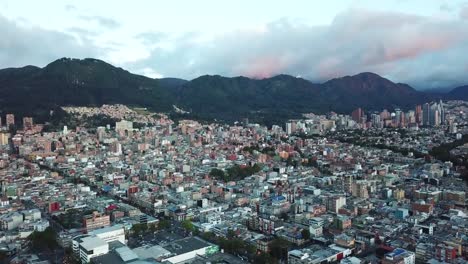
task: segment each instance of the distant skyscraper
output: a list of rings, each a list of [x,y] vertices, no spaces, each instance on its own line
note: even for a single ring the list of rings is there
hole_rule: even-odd
[[[401,122],[401,115],[402,111],[398,108],[396,109],[395,110],[394,122],[394,126],[400,126]]]
[[[361,108],[357,108],[357,109],[353,111],[351,115],[353,120],[357,122],[357,123],[361,123],[362,122],[363,112]]]
[[[417,105],[415,111],[415,119],[417,120],[415,120],[417,124],[422,125],[423,119],[423,114],[422,107],[421,105]]]
[[[7,114],[6,117],[6,125],[8,128],[14,125],[15,123],[15,119],[14,114]]]
[[[444,125],[446,121],[445,118],[445,111],[442,100],[440,100],[439,104],[440,118],[441,124]]]
[[[423,116],[423,125],[428,126],[430,125],[430,116],[431,108],[429,103],[425,103],[423,106]]]
[[[380,116],[382,121],[386,120],[390,118],[390,114],[387,109],[385,109],[381,112]]]
[[[407,124],[415,124],[413,123],[419,124],[416,121],[416,115],[415,111],[411,110],[407,112],[406,118]]]
[[[32,129],[33,125],[33,118],[31,117],[23,117],[23,128],[24,130],[28,130]]]
[[[98,127],[96,131],[97,133],[97,137],[100,142],[102,142],[104,139],[106,132],[106,128],[101,126],[99,127]]]
[[[429,116],[428,114],[429,120],[429,125],[432,126],[439,126],[445,124],[445,112],[442,101],[438,102],[440,103],[434,103],[430,104],[429,111]]]
[[[402,111],[400,114],[399,118],[401,119],[399,121],[400,127],[406,127],[406,117],[404,112]]]
[[[291,122],[287,122],[286,125],[286,132],[288,135],[292,134],[292,124]]]
[[[375,113],[371,114],[371,120],[373,127],[381,128],[382,127],[381,123],[382,125],[381,119],[381,115],[378,114],[378,113]]]

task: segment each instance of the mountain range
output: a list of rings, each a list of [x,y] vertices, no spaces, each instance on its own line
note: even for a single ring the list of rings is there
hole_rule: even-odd
[[[296,117],[306,112],[324,113],[330,111],[348,113],[358,107],[370,110],[392,109],[398,107],[405,109],[413,108],[417,104],[440,99],[451,99],[468,100],[468,85],[459,87],[445,93],[439,93],[419,91],[406,84],[395,83],[376,74],[367,72],[333,79],[320,84],[288,75],[279,75],[264,79],[253,79],[245,77],[225,77],[217,75],[204,75],[190,81],[174,78],[154,79],[134,74],[97,59],[79,59],[61,58],[42,68],[31,66],[19,68],[9,68],[0,70],[0,110],[3,114],[11,112],[19,116],[32,116],[41,121],[47,121],[50,111],[61,106],[95,106],[119,103],[134,106],[146,107],[153,111],[174,113],[174,106],[190,112],[189,116],[205,119],[238,120],[243,117],[248,117],[260,122],[267,119],[275,121]]]

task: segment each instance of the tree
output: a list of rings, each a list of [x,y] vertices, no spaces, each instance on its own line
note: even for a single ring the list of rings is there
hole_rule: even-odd
[[[229,239],[237,237],[237,235],[235,231],[231,229],[229,229],[227,233],[227,238]]]
[[[226,176],[224,171],[220,169],[214,168],[210,171],[209,175],[212,177],[219,179],[225,179]]]
[[[260,255],[256,255],[253,260],[253,263],[256,264],[275,264],[279,263],[277,259],[273,258],[270,254],[266,253],[261,253]]]
[[[29,237],[30,242],[31,240],[32,247],[33,249],[41,251],[48,250],[54,250],[57,246],[58,248],[57,236],[56,232],[50,227],[48,227],[42,232],[34,231]]]
[[[308,240],[310,239],[310,231],[307,229],[302,229],[301,234],[303,239]]]
[[[183,220],[181,224],[183,228],[187,231],[192,232],[196,229],[195,228],[193,224],[190,220]]]
[[[148,228],[147,224],[143,224],[145,223],[141,224],[137,224],[133,225],[131,229],[132,231],[135,235],[139,235],[146,232],[148,229]]]
[[[158,225],[154,224],[151,224],[149,227],[149,231],[153,233],[157,231],[158,229]]]
[[[287,258],[288,253],[288,249],[290,245],[290,242],[284,239],[280,238],[275,238],[271,243],[269,247],[270,249],[270,253],[272,256],[273,257],[279,260],[286,260]]]
[[[169,228],[171,224],[169,220],[165,219],[161,219],[158,224],[158,229],[161,230],[168,228]]]

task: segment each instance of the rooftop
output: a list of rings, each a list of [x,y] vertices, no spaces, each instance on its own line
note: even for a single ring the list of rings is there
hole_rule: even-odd
[[[178,255],[197,250],[202,248],[211,246],[212,244],[209,243],[197,237],[188,237],[171,243],[164,247],[167,249],[167,250]]]
[[[92,250],[95,248],[99,247],[108,246],[108,243],[106,242],[102,239],[98,237],[85,237],[80,240],[83,241],[79,244],[85,249],[88,250]]]

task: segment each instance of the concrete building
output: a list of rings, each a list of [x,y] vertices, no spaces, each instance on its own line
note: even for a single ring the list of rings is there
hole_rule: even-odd
[[[327,197],[325,203],[326,201],[326,206],[327,210],[334,213],[338,213],[338,210],[344,206],[346,205],[346,198],[342,196],[329,196],[331,197]]]
[[[385,256],[383,260],[382,261],[383,264],[397,264],[395,263],[402,264],[414,264],[415,262],[415,253],[410,251],[405,250],[400,248],[395,248],[392,252],[385,254]]]
[[[116,122],[115,129],[116,132],[128,130],[126,131],[129,131],[133,130],[133,122],[124,120],[120,120],[122,121]]]
[[[83,217],[83,226],[86,230],[88,232],[95,229],[108,226],[110,225],[110,216],[108,215],[104,215],[97,212],[93,212],[91,215],[87,215]]]
[[[81,263],[90,263],[91,258],[109,253],[109,244],[101,238],[94,236],[81,236],[73,239],[72,243],[74,244],[72,248],[75,255],[80,259]]]

